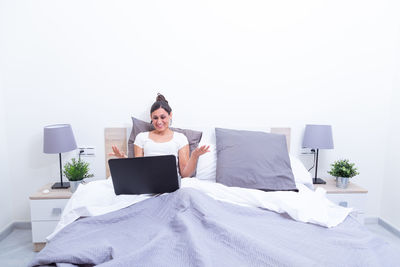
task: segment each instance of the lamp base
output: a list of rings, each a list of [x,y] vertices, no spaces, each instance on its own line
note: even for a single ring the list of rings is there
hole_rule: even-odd
[[[318,178],[312,178],[313,182],[313,184],[326,184],[326,181],[322,180],[324,179]]]
[[[68,182],[63,182],[61,185],[61,182],[56,182],[58,183],[52,184],[54,185],[50,188],[55,189],[65,189],[70,187],[70,183]]]

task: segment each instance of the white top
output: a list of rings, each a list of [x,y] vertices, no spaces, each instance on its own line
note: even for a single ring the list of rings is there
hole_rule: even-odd
[[[188,144],[187,138],[184,134],[173,131],[173,137],[170,141],[166,142],[156,142],[149,138],[149,132],[142,132],[137,135],[135,139],[134,144],[143,149],[144,156],[146,156],[175,155],[178,168],[178,151],[183,147]],[[179,173],[179,167],[178,169],[178,175]]]
[[[178,151],[183,147],[188,144],[188,140],[184,134],[176,132],[173,132],[173,137],[170,141],[164,142],[156,142],[149,138],[149,132],[140,132],[136,137],[134,143],[136,145],[144,150],[144,156],[174,155],[178,157]]]

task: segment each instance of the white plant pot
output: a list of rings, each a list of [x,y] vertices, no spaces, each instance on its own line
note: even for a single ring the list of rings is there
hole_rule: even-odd
[[[338,188],[342,188],[343,189],[347,188],[349,181],[350,178],[348,177],[336,177],[336,185]]]
[[[74,193],[77,189],[79,185],[82,181],[82,180],[78,181],[70,181],[70,186],[71,192],[72,192]]]

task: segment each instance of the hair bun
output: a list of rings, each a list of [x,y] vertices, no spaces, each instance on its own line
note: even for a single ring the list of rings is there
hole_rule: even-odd
[[[163,101],[167,103],[168,103],[168,102],[162,94],[158,93],[156,99],[156,101]]]

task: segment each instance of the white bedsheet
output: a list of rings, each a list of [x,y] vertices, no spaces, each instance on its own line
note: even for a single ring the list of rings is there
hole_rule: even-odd
[[[194,178],[186,178],[182,180],[181,187],[188,187],[197,189],[205,193],[214,199],[244,206],[264,208],[270,210],[280,213],[286,213],[296,221],[312,223],[327,227],[333,227],[341,223],[353,209],[341,207],[333,203],[326,198],[324,189],[318,188],[314,192],[302,184],[295,184],[300,192],[266,192],[258,190],[235,187],[228,187],[221,184],[201,180]],[[104,180],[93,181],[87,184],[81,184],[68,202],[62,214],[61,219],[53,233],[46,238],[50,240],[64,227],[81,217],[95,216],[118,210],[129,206],[153,196],[148,194],[138,195],[115,195],[111,178]]]

